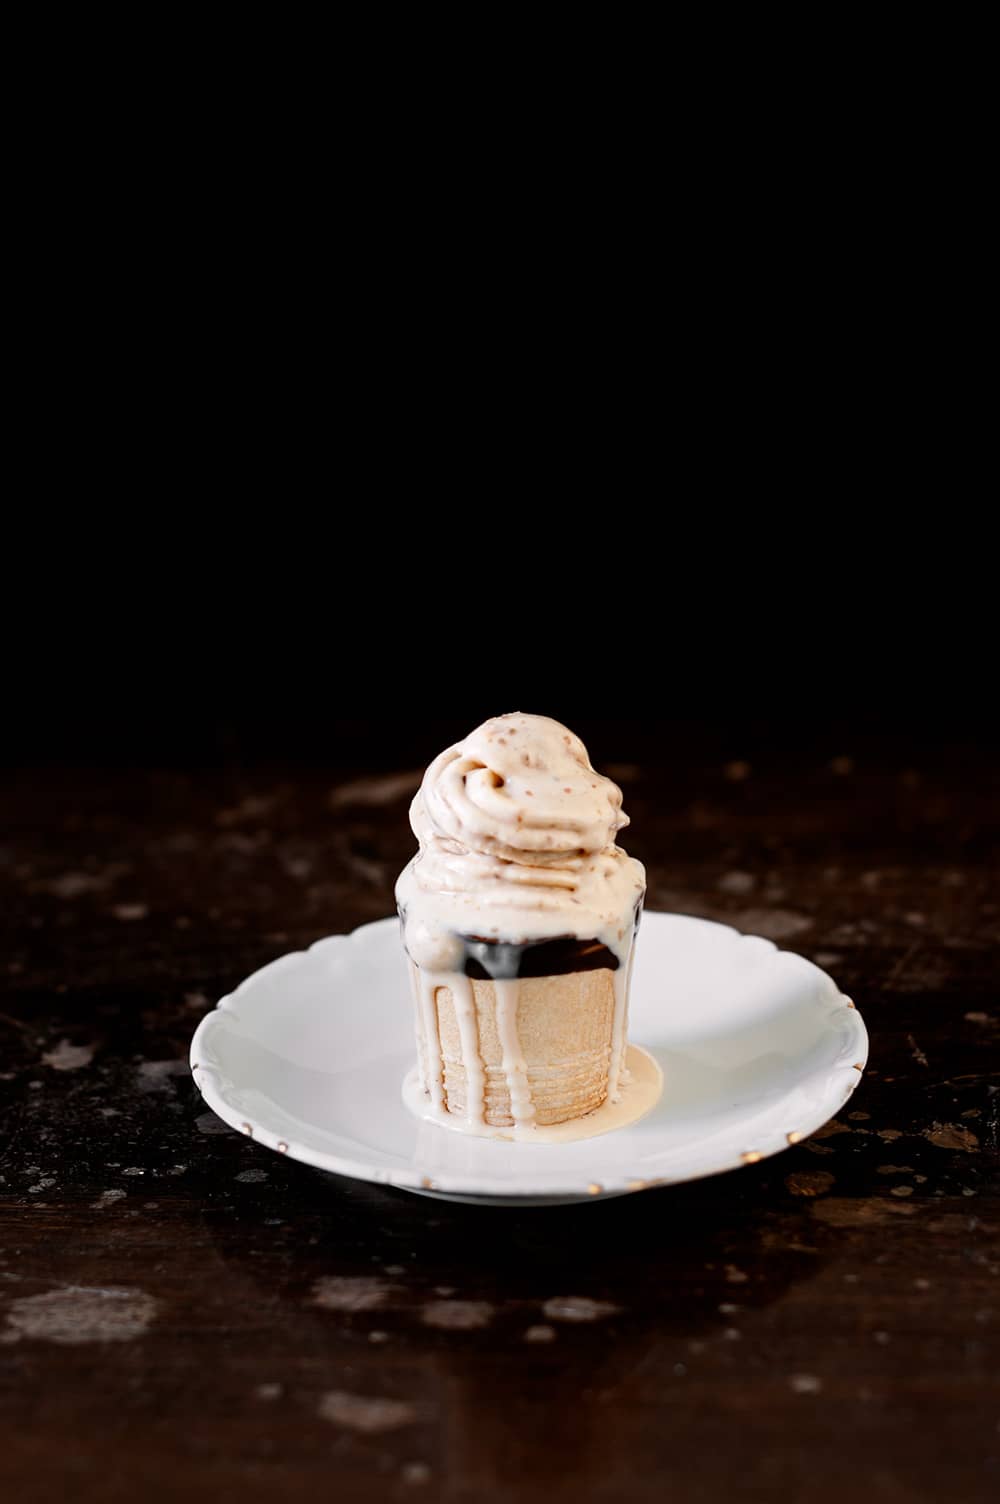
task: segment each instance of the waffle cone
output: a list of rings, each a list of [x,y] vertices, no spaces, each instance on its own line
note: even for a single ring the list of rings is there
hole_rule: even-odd
[[[517,1032],[538,1124],[555,1124],[577,1118],[601,1106],[607,1095],[615,999],[612,970],[600,969],[543,977],[521,978],[517,985]],[[496,1018],[496,993],[493,981],[474,979],[472,983],[480,1053],[485,1069],[485,1122],[494,1127],[514,1125]],[[435,999],[443,1065],[445,1104],[449,1112],[464,1117],[467,1108],[466,1081],[458,1023],[452,993],[447,985],[436,988]],[[426,1067],[428,1047],[418,1009],[418,1046]]]

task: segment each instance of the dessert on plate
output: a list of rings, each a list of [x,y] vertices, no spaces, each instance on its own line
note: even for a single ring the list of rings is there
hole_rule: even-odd
[[[515,713],[489,720],[430,763],[409,815],[421,849],[400,875],[396,890],[415,1001],[419,1088],[425,1115],[470,1132],[529,1137],[554,1125],[584,1122],[596,1110],[620,1103],[630,1081],[627,1059],[628,996],[634,945],[645,887],[644,869],[615,843],[627,821],[619,788],[592,768],[584,744],[563,725],[546,717]]]

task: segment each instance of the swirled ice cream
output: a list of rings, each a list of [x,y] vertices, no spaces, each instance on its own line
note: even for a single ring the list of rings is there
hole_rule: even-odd
[[[433,1111],[474,1129],[484,1126],[522,1128],[576,1118],[618,1097],[628,1080],[625,1065],[629,966],[644,888],[644,868],[616,845],[616,835],[627,823],[618,786],[594,771],[583,743],[554,719],[517,713],[490,719],[430,764],[409,813],[421,849],[399,877],[396,893],[413,978],[421,1084]]]

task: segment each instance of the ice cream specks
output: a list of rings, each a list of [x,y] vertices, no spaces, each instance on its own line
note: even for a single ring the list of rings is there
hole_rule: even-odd
[[[614,844],[618,831],[628,824],[619,787],[593,770],[583,743],[563,725],[547,717],[516,713],[493,718],[431,762],[411,807],[410,820],[421,850],[400,876],[396,891],[408,954],[420,967],[449,971],[461,963],[460,935],[518,943],[566,937],[596,938],[624,962],[631,944],[631,924],[622,920],[638,902],[644,887],[643,867]]]

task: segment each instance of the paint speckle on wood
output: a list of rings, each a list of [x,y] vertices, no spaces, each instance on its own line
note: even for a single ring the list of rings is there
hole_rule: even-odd
[[[426,1304],[421,1313],[421,1319],[424,1325],[444,1330],[461,1331],[480,1329],[488,1325],[493,1315],[493,1305],[483,1301],[437,1300]]]
[[[811,1212],[815,1219],[830,1226],[848,1228],[861,1228],[890,1225],[903,1217],[913,1215],[917,1208],[883,1198],[860,1199],[832,1198],[816,1200]]]
[[[93,1210],[103,1210],[126,1198],[126,1190],[119,1188],[113,1188],[103,1191],[97,1199],[89,1204]]]
[[[43,1294],[22,1298],[13,1302],[7,1313],[7,1324],[18,1336],[65,1345],[131,1341],[145,1333],[157,1313],[157,1302],[143,1291],[126,1287],[67,1286]]]
[[[543,1312],[551,1320],[575,1323],[588,1322],[606,1318],[620,1313],[621,1307],[611,1302],[592,1299],[588,1297],[564,1296],[547,1299],[543,1306]]]
[[[398,1287],[388,1281],[375,1276],[323,1276],[314,1282],[312,1289],[312,1303],[326,1309],[349,1313],[370,1311],[382,1307]]]
[[[75,1071],[90,1065],[93,1059],[96,1048],[95,1044],[74,1045],[64,1037],[55,1048],[44,1053],[41,1057],[41,1063],[59,1072]]]
[[[156,1092],[169,1090],[171,1080],[177,1078],[189,1078],[191,1069],[186,1059],[166,1059],[164,1060],[145,1060],[139,1063],[137,1074],[137,1084],[141,1092]]]
[[[806,915],[786,909],[778,908],[772,909],[755,907],[741,911],[735,918],[736,927],[745,932],[778,941],[787,940],[804,933],[813,927],[814,921]]]
[[[57,898],[69,900],[103,891],[108,887],[111,880],[109,877],[96,874],[76,871],[69,871],[52,880],[45,885],[47,891]]]
[[[918,1044],[913,1034],[909,1033],[907,1038],[910,1049],[911,1055],[915,1062],[923,1067],[928,1067],[928,1060],[926,1054]]]
[[[923,1137],[939,1148],[973,1153],[979,1146],[978,1136],[969,1129],[958,1124],[934,1122],[930,1128],[923,1130]]]
[[[822,1140],[842,1134],[850,1133],[852,1131],[849,1126],[836,1119],[832,1119],[814,1132],[810,1137],[814,1140]]]
[[[805,1197],[816,1197],[827,1193],[835,1183],[835,1176],[828,1171],[796,1171],[785,1177],[785,1186],[793,1195]]]
[[[422,780],[424,770],[414,769],[399,773],[358,779],[338,786],[329,794],[329,806],[334,809],[342,809],[352,806],[385,806],[396,802],[415,792]]]
[[[317,1409],[318,1416],[342,1428],[368,1435],[381,1434],[413,1424],[417,1419],[417,1408],[409,1402],[390,1398],[362,1395],[334,1389],[321,1396]]]

